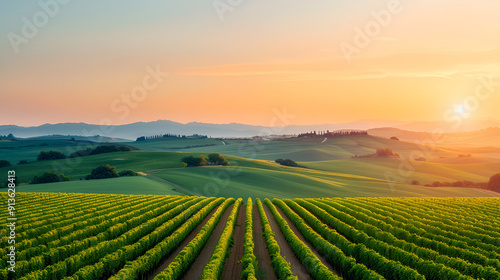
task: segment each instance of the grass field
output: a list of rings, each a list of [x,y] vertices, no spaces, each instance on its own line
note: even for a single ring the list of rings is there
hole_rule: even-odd
[[[42,193],[17,193],[16,216],[25,222],[17,226],[16,259],[16,272],[9,272],[8,254],[11,249],[7,243],[7,228],[0,229],[2,235],[0,267],[0,279],[75,280],[113,279],[219,279],[223,280],[246,279],[418,279],[500,279],[500,273],[500,217],[497,210],[500,206],[500,198],[346,198],[247,200],[228,198],[178,196]],[[0,197],[4,202],[8,197],[4,192]],[[3,212],[0,217],[5,220],[9,213]]]
[[[71,181],[65,182],[51,183],[32,185],[24,185],[16,187],[18,192],[33,192],[80,193],[113,194],[129,194],[140,195],[144,194],[161,195],[185,195],[184,193],[174,190],[173,186],[142,176],[136,176],[132,177],[128,177],[94,180]]]

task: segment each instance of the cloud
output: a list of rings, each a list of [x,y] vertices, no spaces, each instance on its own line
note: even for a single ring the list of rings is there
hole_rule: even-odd
[[[341,59],[329,58],[314,61],[300,62],[283,61],[279,62],[256,62],[228,64],[186,68],[178,72],[177,75],[200,76],[243,76],[265,78],[260,81],[286,81],[309,80],[352,80],[379,79],[391,77],[408,78],[426,78],[426,77],[451,79],[475,77],[493,73],[497,74],[500,70],[500,62],[494,62],[494,58],[500,57],[500,50],[466,53],[405,53],[376,57],[368,57],[360,58],[356,63],[348,64]]]

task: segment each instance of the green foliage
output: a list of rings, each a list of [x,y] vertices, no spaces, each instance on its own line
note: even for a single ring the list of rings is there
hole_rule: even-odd
[[[231,212],[227,220],[224,228],[217,245],[215,248],[210,260],[203,270],[201,279],[204,280],[219,279],[221,275],[229,248],[233,239],[234,228],[236,224],[239,210],[242,203],[242,199],[240,197],[235,203]]]
[[[136,176],[140,175],[136,172],[130,169],[128,169],[126,170],[121,171],[117,174],[121,177],[128,176]]]
[[[208,155],[208,162],[214,165],[221,165],[225,166],[229,165],[229,163],[226,158],[222,156],[218,153],[213,153]]]
[[[20,160],[18,163],[18,165],[26,164],[29,162],[26,160]]]
[[[11,163],[7,160],[0,160],[0,168],[2,167],[6,167],[11,166]]]
[[[290,263],[281,255],[280,247],[278,243],[275,238],[275,234],[272,229],[261,202],[257,197],[256,203],[261,220],[263,231],[264,236],[267,246],[267,248],[271,258],[271,262],[274,269],[275,274],[278,279],[294,280],[298,280],[298,277],[293,274]]]
[[[297,167],[299,166],[296,162],[290,159],[276,159],[275,162],[279,164],[284,166]]]
[[[89,148],[77,151],[73,153],[68,157],[72,158],[85,156],[101,154],[115,152],[125,152],[132,151],[132,150],[129,146],[112,144],[103,144],[105,145],[100,145],[94,148]]]
[[[205,156],[202,155],[198,157],[190,156],[182,158],[181,163],[186,163],[184,164],[188,167],[205,166],[207,165],[207,161]]]
[[[63,174],[57,175],[57,174],[50,171],[48,171],[39,176],[35,176],[30,183],[31,184],[40,184],[56,182],[68,181],[71,179]]]
[[[174,259],[167,268],[164,269],[161,273],[157,275],[157,279],[177,279],[184,273],[185,273],[191,264],[196,258],[210,237],[210,236],[219,222],[223,214],[230,205],[234,203],[234,199],[230,198],[225,201],[221,207],[220,206],[213,215],[202,228],[197,236],[186,245],[183,249]],[[120,280],[124,278],[116,278]]]
[[[493,175],[490,179],[488,183],[488,188],[491,190],[495,191],[500,192],[500,173],[496,173],[498,174]]]
[[[311,276],[315,279],[327,279],[338,280],[343,279],[336,275],[325,266],[305,243],[300,240],[289,226],[285,219],[281,217],[277,210],[270,200],[266,198],[264,203],[267,205],[284,235],[288,243],[294,252],[294,253],[308,271]]]
[[[102,165],[92,170],[91,174],[86,177],[86,180],[95,179],[101,179],[118,177],[119,176],[116,171],[116,168],[107,164],[106,165]]]
[[[38,161],[46,160],[50,160],[65,159],[66,157],[62,152],[58,151],[41,151],[37,158]]]
[[[242,270],[241,279],[246,280],[252,280],[256,279],[257,261],[256,257],[254,253],[255,244],[253,238],[254,227],[253,220],[253,206],[252,199],[248,198],[246,205],[245,224],[244,245],[244,254],[241,261],[242,266]]]

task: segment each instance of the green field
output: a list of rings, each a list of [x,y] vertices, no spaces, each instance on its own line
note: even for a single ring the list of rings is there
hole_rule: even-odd
[[[24,185],[16,187],[18,192],[26,192],[71,193],[122,194],[139,195],[145,194],[160,195],[185,195],[185,194],[176,190],[172,186],[143,176],[135,176],[133,177],[126,177],[106,179],[96,180],[90,180],[74,181],[29,185]]]
[[[434,158],[458,159],[458,152],[439,149],[435,149],[426,162],[412,162],[408,165],[404,165],[404,158],[414,151],[421,151],[429,148],[417,144],[368,136],[356,136],[327,139],[323,144],[320,138],[285,139],[276,141],[256,142],[244,140],[189,139],[150,140],[146,141],[125,143],[141,150],[129,152],[118,152],[52,161],[37,161],[26,164],[0,168],[0,174],[6,174],[7,170],[15,170],[20,184],[25,184],[46,171],[65,173],[73,182],[24,187],[31,190],[53,191],[56,184],[58,189],[70,192],[85,192],[84,185],[88,184],[89,192],[99,191],[99,185],[106,185],[108,181],[101,183],[80,180],[86,177],[93,168],[105,164],[115,166],[118,171],[129,169],[148,174],[148,182],[155,178],[155,184],[162,185],[169,190],[176,188],[181,194],[230,197],[242,195],[257,198],[275,197],[282,198],[307,197],[392,196],[433,196],[437,197],[454,196],[490,196],[490,193],[475,189],[442,187],[434,188],[412,185],[411,180],[418,180],[423,185],[436,181],[447,182],[467,180],[475,182],[487,182],[489,177],[500,170],[500,162],[488,160],[475,156],[464,160],[476,162],[442,163],[433,161]],[[186,156],[206,156],[211,152],[219,152],[225,154],[231,166],[225,167],[217,166],[181,168],[181,159]],[[20,154],[29,151],[34,157],[41,150],[54,149],[64,151],[75,148],[75,141],[63,141],[55,140],[50,142],[55,146],[41,146],[19,147],[21,142],[1,142],[0,147],[15,147],[11,149],[4,149],[13,153],[20,150]],[[388,147],[404,157],[402,158],[351,158],[355,155],[364,155],[372,153],[378,148]],[[136,191],[133,181],[123,180],[124,191],[114,187],[100,189],[104,193],[121,193],[128,194],[129,189]],[[274,163],[275,158],[291,158],[306,168],[286,167]],[[142,194],[159,194],[156,187],[144,187]]]

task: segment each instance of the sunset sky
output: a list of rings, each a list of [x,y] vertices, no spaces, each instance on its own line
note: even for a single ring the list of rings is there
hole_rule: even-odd
[[[447,111],[463,112],[464,107],[456,106],[468,99],[475,108],[469,112],[471,117],[500,119],[500,1],[487,0],[467,1],[446,0],[440,1],[307,1],[301,0],[247,1],[208,0],[140,1],[68,1],[63,5],[55,1],[0,1],[0,124],[33,125],[63,122],[100,123],[104,118],[116,124],[165,119],[180,122],[240,123],[268,125],[275,111],[284,109],[294,115],[293,124],[341,123],[359,119],[414,120],[442,120]],[[354,40],[359,31],[367,28],[372,34],[367,43],[361,45]],[[474,97],[475,91],[481,91],[482,82],[492,78],[496,83],[489,91],[483,86],[483,100]],[[348,62],[341,47],[350,46],[357,49]],[[156,69],[169,75],[148,78],[149,72]],[[144,79],[148,84],[141,97],[137,96]],[[375,22],[377,13],[385,20],[382,24]],[[45,8],[38,3],[48,3]]]

